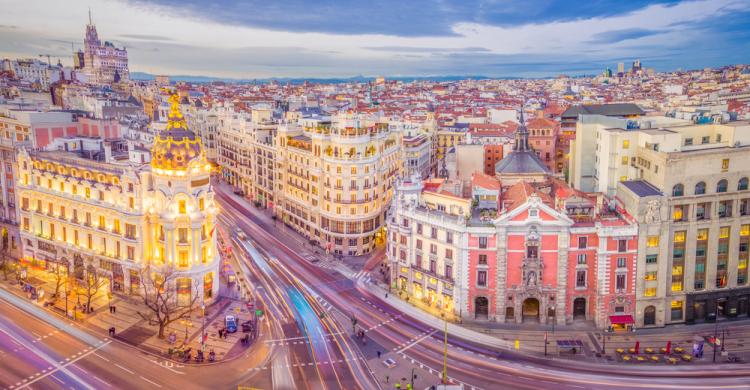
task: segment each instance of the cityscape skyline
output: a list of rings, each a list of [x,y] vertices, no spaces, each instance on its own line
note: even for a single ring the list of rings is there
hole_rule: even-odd
[[[128,48],[132,71],[154,74],[185,75],[240,79],[282,77],[305,78],[343,78],[355,76],[426,76],[551,77],[559,74],[590,75],[638,58],[658,71],[712,67],[748,62],[747,2],[743,0],[718,0],[667,2],[630,2],[626,5],[604,2],[589,6],[563,5],[559,1],[508,6],[483,4],[445,3],[442,7],[418,4],[411,7],[383,4],[379,6],[354,5],[345,7],[327,2],[307,5],[293,1],[275,5],[220,2],[202,9],[198,3],[165,1],[77,2],[39,6],[39,2],[5,5],[6,12],[0,17],[0,57],[36,57],[40,54],[48,54],[68,65],[72,63],[71,48],[82,49],[81,28],[91,7],[94,23],[104,26],[101,34],[117,45]],[[309,20],[298,15],[305,15],[304,7],[318,7],[325,10]]]

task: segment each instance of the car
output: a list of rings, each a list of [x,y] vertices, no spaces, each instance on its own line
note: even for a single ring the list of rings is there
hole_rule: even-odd
[[[396,361],[392,358],[388,358],[383,361],[384,366],[388,368],[392,368],[396,366]]]
[[[233,333],[237,332],[238,326],[236,317],[232,315],[227,315],[225,318],[225,328],[227,333]]]

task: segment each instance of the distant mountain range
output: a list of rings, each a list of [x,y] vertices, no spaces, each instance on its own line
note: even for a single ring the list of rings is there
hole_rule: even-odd
[[[271,78],[249,79],[240,79],[216,77],[204,76],[180,75],[169,75],[170,81],[197,83],[208,83],[218,81],[230,83],[267,83],[271,82],[300,84],[305,82],[314,83],[324,83],[329,84],[338,83],[363,82],[374,81],[376,77],[368,77],[359,75],[347,78]],[[464,80],[469,79],[475,80],[488,79],[519,79],[514,77],[509,77],[495,78],[477,75],[466,75],[462,76],[447,75],[443,76],[408,76],[386,77],[387,80],[395,80],[407,82],[416,81],[434,81],[438,82]],[[150,81],[154,79],[154,75],[149,73],[141,72],[130,72],[130,78],[134,80]]]

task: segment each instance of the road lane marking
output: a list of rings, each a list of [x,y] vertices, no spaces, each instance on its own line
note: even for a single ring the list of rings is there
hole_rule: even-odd
[[[93,378],[110,387],[112,387],[110,386],[112,385],[107,382],[96,376],[93,376]]]
[[[139,376],[141,379],[154,385],[160,388],[163,386],[146,378],[142,376]]]
[[[110,360],[97,353],[93,353],[93,355],[94,355],[105,361],[109,362]]]
[[[131,371],[131,370],[120,365],[116,363],[114,363],[114,365],[125,371],[130,373],[131,374],[135,374],[135,372]]]
[[[66,364],[61,364],[55,368],[42,375],[37,376],[36,378],[26,384],[27,386],[47,377],[48,376],[54,376],[52,374],[64,369],[67,367],[84,358],[95,351],[107,346],[111,342],[107,342],[92,350],[72,360],[66,358]],[[78,378],[75,376],[66,370],[66,373],[74,378]],[[85,381],[80,383],[85,384]]]

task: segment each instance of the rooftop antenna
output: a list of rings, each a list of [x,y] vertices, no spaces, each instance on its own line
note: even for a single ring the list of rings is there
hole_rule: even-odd
[[[89,21],[89,25],[93,25],[92,20],[91,12],[91,8],[89,7],[88,11]]]

